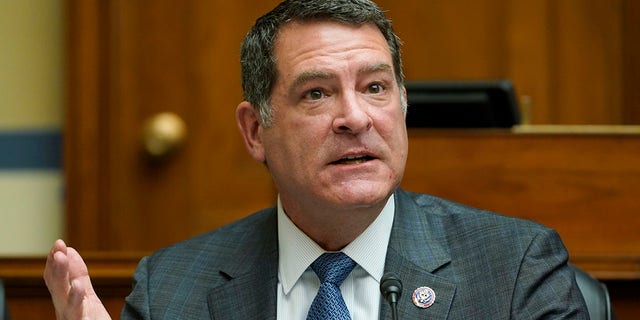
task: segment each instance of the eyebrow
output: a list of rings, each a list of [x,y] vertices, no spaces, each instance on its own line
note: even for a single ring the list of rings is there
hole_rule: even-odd
[[[309,70],[303,72],[296,77],[293,82],[290,88],[293,89],[297,88],[307,82],[315,80],[323,80],[335,78],[335,75],[332,75],[331,73],[320,70]]]
[[[375,63],[377,64],[367,65],[359,69],[358,72],[360,74],[367,74],[379,72],[392,72],[393,68],[392,70],[392,66],[386,63]]]
[[[337,77],[333,74],[322,70],[309,70],[303,72],[296,77],[289,89],[294,89],[302,85],[307,82],[315,80],[324,80],[331,79]],[[392,72],[392,68],[389,64],[385,63],[378,63],[374,64],[366,65],[358,69],[358,74],[369,74],[379,72]]]

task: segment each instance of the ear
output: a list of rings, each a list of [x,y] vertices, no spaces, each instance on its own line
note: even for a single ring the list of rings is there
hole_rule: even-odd
[[[407,87],[403,86],[399,89],[401,89],[401,103],[403,106],[404,112],[404,116],[406,122],[406,118],[408,110],[408,101],[406,88]]]
[[[265,162],[265,156],[264,147],[262,141],[262,132],[263,128],[259,119],[258,113],[251,103],[243,100],[238,106],[236,110],[236,119],[238,127],[243,137],[247,149],[249,153],[257,162]]]

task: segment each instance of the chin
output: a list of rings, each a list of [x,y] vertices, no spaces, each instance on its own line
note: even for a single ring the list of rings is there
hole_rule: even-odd
[[[372,207],[378,205],[382,202],[385,202],[393,191],[393,188],[372,188],[371,186],[368,188],[350,188],[347,190],[343,190],[335,195],[337,205],[338,205],[356,208],[361,208]]]

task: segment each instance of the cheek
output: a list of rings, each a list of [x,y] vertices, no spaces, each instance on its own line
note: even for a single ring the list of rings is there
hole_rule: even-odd
[[[322,142],[321,134],[314,126],[314,122],[302,121],[300,120],[295,122],[291,122],[286,126],[282,126],[270,133],[265,142],[265,149],[268,160],[272,162],[276,161],[285,169],[287,168],[305,166],[311,160],[316,158],[321,140]]]
[[[405,165],[408,154],[408,139],[406,127],[404,120],[404,113],[398,114],[389,114],[385,117],[381,119],[376,127],[386,146],[389,153],[389,156],[392,160],[392,166],[399,170],[403,170]]]
[[[387,112],[376,115],[375,125],[377,129],[383,137],[387,140],[401,140],[396,142],[406,141],[407,137],[407,134],[405,122],[405,114],[400,111],[395,112]]]

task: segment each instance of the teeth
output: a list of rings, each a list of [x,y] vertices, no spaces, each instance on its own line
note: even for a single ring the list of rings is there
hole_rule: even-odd
[[[332,164],[354,164],[363,163],[373,159],[373,158],[367,155],[348,155],[338,160],[333,162]]]
[[[366,162],[369,158],[368,156],[357,156],[353,155],[355,156],[347,156],[343,158],[339,161],[339,163],[348,164],[354,164]]]
[[[366,162],[366,158],[357,158],[353,159],[346,159],[342,161],[341,162],[345,164],[353,164]]]

